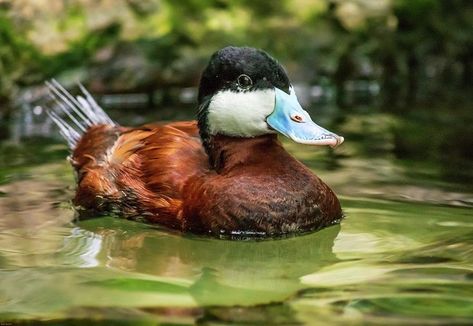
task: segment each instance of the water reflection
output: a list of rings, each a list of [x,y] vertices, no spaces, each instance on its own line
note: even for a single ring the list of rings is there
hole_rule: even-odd
[[[0,317],[21,318],[28,316],[35,318],[69,315],[82,307],[122,307],[133,310],[138,308],[151,314],[168,314],[170,307],[185,307],[192,310],[196,307],[219,306],[250,306],[284,301],[304,287],[298,278],[338,261],[332,251],[334,241],[340,230],[339,225],[309,235],[279,240],[256,241],[232,241],[183,236],[149,228],[142,224],[110,218],[102,218],[79,223],[79,227],[48,228],[48,233],[37,234],[37,240],[26,246],[22,246],[13,251],[12,242],[29,243],[7,232],[2,232],[2,242],[8,244],[0,249],[0,257],[6,262],[0,271],[0,301],[4,303],[0,311]],[[23,284],[20,292],[17,284]],[[106,316],[111,311],[105,310]]]
[[[338,225],[314,234],[280,240],[254,241],[227,241],[202,238],[186,237],[155,230],[129,229],[129,222],[113,221],[102,219],[80,223],[82,227],[93,231],[101,237],[102,241],[101,249],[97,256],[105,266],[165,277],[181,278],[191,280],[193,283],[189,290],[196,302],[203,305],[251,305],[283,300],[300,288],[299,277],[333,263],[337,260],[332,251],[334,241],[340,229]],[[107,225],[113,224],[113,230]]]
[[[101,252],[103,240],[101,236],[84,230],[78,227],[71,228],[71,234],[65,237],[63,241],[64,243],[63,247],[58,252],[58,258],[63,264],[86,268],[94,267],[100,265],[97,256]]]

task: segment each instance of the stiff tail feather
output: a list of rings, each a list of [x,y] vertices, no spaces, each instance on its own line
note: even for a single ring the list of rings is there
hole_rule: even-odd
[[[58,127],[62,136],[67,142],[70,149],[73,150],[86,130],[92,126],[103,124],[115,126],[117,125],[96,102],[87,90],[80,83],[79,86],[82,94],[75,97],[68,92],[68,91],[54,79],[45,83],[49,89],[50,95],[55,104],[46,109],[47,114]]]

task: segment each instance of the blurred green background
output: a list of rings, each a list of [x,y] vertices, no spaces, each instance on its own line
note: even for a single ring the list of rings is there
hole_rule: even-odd
[[[471,101],[473,70],[473,2],[469,0],[304,0],[264,1],[187,0],[183,1],[157,0],[54,0],[0,0],[0,115],[2,123],[0,139],[10,138],[17,128],[12,121],[29,121],[16,112],[25,104],[33,102],[43,94],[40,86],[44,80],[55,77],[68,86],[79,80],[97,94],[143,94],[146,107],[157,108],[182,107],[183,96],[190,105],[196,92],[181,93],[195,87],[210,54],[226,45],[245,45],[262,48],[280,60],[288,71],[294,83],[305,85],[305,98],[316,99],[316,107],[327,105],[338,112],[334,125],[341,124],[350,112],[363,113],[358,124],[382,129],[383,139],[390,138],[389,152],[397,158],[431,162],[444,168],[444,177],[453,180],[472,181],[473,118]],[[367,137],[359,127],[354,139],[362,139],[368,152],[380,147],[372,144],[373,132]],[[158,114],[137,121],[181,118],[179,108],[172,115]],[[121,102],[120,98],[108,102]]]

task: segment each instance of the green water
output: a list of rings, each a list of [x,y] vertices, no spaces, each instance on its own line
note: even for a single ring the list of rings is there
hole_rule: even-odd
[[[362,153],[360,140],[352,141],[348,138],[346,143],[335,151],[285,143],[288,149],[309,166],[339,194],[346,217],[341,224],[312,234],[284,239],[257,241],[235,241],[211,239],[174,233],[146,225],[110,217],[76,221],[69,202],[74,190],[73,175],[65,159],[67,151],[60,142],[42,141],[0,145],[0,320],[13,323],[76,324],[172,325],[201,324],[344,324],[473,324],[473,222],[471,185],[442,177],[436,165],[397,159],[374,145],[388,143],[383,137],[362,148],[378,148],[377,155]],[[345,125],[345,135],[351,126]]]

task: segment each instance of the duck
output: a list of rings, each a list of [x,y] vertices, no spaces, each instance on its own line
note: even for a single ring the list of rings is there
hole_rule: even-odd
[[[297,143],[315,146],[339,146],[345,139],[316,124],[301,106],[287,74],[281,64],[264,50],[247,47],[228,46],[214,52],[202,74],[198,88],[196,120],[149,124],[138,127],[125,127],[114,122],[98,104],[89,92],[80,84],[81,95],[74,96],[55,80],[46,82],[55,101],[46,111],[68,144],[71,152],[69,160],[76,174],[77,188],[72,202],[78,211],[97,216],[114,213],[120,217],[144,222],[180,232],[221,237],[237,235],[266,237],[309,232],[339,223],[343,216],[340,203],[334,191],[307,167],[286,151],[278,137],[279,133]]]

